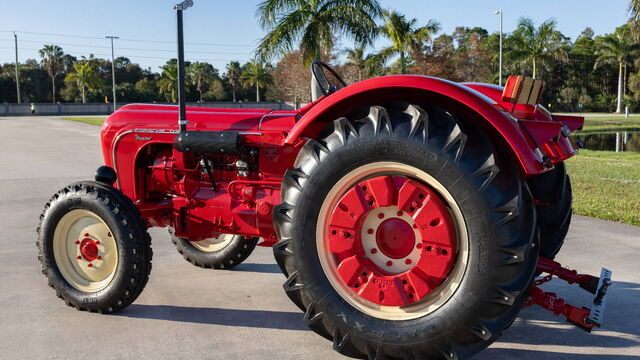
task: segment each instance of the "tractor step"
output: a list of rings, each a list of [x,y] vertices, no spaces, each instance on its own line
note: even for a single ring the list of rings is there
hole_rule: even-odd
[[[540,258],[538,264],[537,268],[539,272],[547,273],[548,275],[534,282],[529,294],[530,298],[524,306],[527,307],[534,305],[538,305],[558,316],[562,315],[566,317],[567,321],[581,329],[590,332],[595,327],[601,327],[607,300],[607,293],[608,289],[612,284],[612,272],[604,267],[599,278],[594,276],[576,273],[576,271],[565,268],[559,263],[546,258]],[[585,290],[595,295],[591,308],[584,307],[580,308],[569,304],[562,298],[551,292],[546,292],[539,287],[542,284],[551,280],[555,276],[571,284],[577,283]]]

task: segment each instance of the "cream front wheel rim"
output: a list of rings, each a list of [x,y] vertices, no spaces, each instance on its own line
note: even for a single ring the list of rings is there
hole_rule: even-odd
[[[234,234],[222,234],[217,237],[203,240],[195,242],[195,241],[190,243],[199,250],[206,252],[216,252],[221,250],[228,246],[231,243],[235,236]]]
[[[107,287],[115,275],[118,264],[118,250],[115,238],[109,226],[96,214],[88,210],[77,209],[69,212],[62,217],[55,228],[53,239],[53,252],[57,267],[64,278],[70,285],[78,290],[86,292],[97,292]]]

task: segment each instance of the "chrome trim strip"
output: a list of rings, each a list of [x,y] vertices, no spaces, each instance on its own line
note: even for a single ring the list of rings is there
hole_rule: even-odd
[[[240,112],[208,111],[191,111],[188,113],[192,115],[197,114],[204,114],[227,115],[256,115],[256,116],[266,114],[263,112]],[[122,112],[150,112],[161,113],[159,112],[166,113],[176,113],[178,109],[174,110],[146,109],[147,110],[139,109],[123,109]],[[275,110],[271,110],[272,112]]]
[[[275,111],[276,110],[271,110],[271,111],[263,115],[260,119],[258,124],[258,128],[256,129],[261,130],[262,126],[262,123],[265,117],[269,115]]]
[[[118,174],[118,172],[116,160],[116,149],[119,142],[123,136],[136,132],[136,131],[132,130],[128,130],[119,134],[114,141],[112,148],[112,155],[111,153],[113,169],[117,172],[115,173]],[[116,180],[117,188],[121,190],[120,180],[120,176],[117,176]]]
[[[168,134],[178,134],[180,130],[174,129],[165,129],[145,128],[137,128],[133,130],[133,132],[140,133],[149,133]]]

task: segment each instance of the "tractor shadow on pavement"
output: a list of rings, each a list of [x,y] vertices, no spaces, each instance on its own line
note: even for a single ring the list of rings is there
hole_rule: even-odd
[[[516,321],[495,344],[474,357],[478,360],[523,359],[577,360],[598,359],[626,360],[639,358],[633,355],[625,355],[627,349],[640,346],[640,328],[637,323],[640,316],[637,301],[640,296],[640,284],[625,282],[615,282],[611,290],[604,328],[594,330],[591,335],[566,323],[563,319],[537,307],[525,309]],[[240,327],[309,331],[303,322],[303,314],[299,312],[231,309],[162,305],[131,304],[126,310],[114,315],[131,318],[152,319],[178,322]],[[561,288],[552,282],[546,287],[545,291],[555,291],[562,295],[570,295],[567,299],[572,304],[589,304],[584,300],[591,298],[590,294],[571,295],[573,289]],[[266,264],[248,264],[238,266],[237,271],[274,272],[279,270]]]
[[[277,264],[273,263],[269,264],[270,263],[242,263],[233,268],[231,271],[236,272],[251,272],[273,274],[283,274]],[[284,283],[284,276],[283,281]]]
[[[132,304],[123,311],[113,315],[131,318],[152,319],[179,322],[216,325],[240,327],[262,328],[288,330],[310,330],[303,324],[303,312],[297,312],[271,311],[261,310],[252,310],[209,308],[161,305]]]

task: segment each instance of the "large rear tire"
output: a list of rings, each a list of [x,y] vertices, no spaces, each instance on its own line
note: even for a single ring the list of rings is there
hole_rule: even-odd
[[[284,288],[291,300],[305,312],[304,321],[314,331],[333,342],[334,349],[347,356],[374,359],[457,359],[471,356],[496,340],[518,314],[527,296],[526,291],[533,277],[537,258],[536,217],[530,192],[511,162],[501,159],[481,130],[438,107],[422,108],[401,102],[372,107],[333,122],[319,140],[310,140],[299,153],[294,169],[287,171],[283,179],[281,203],[273,215],[279,242],[273,247],[276,260],[287,277]]]
[[[564,163],[559,163],[549,172],[528,180],[528,184],[536,203],[536,209],[540,234],[540,256],[552,259],[557,255],[563,245],[570,226],[572,215],[572,191],[570,179],[566,171],[566,167]]]
[[[80,310],[110,313],[123,309],[134,301],[146,286],[151,269],[152,251],[150,245],[150,238],[139,212],[130,199],[115,188],[96,182],[77,182],[57,192],[46,205],[40,219],[37,244],[42,271],[47,276],[49,284],[66,304]]]

